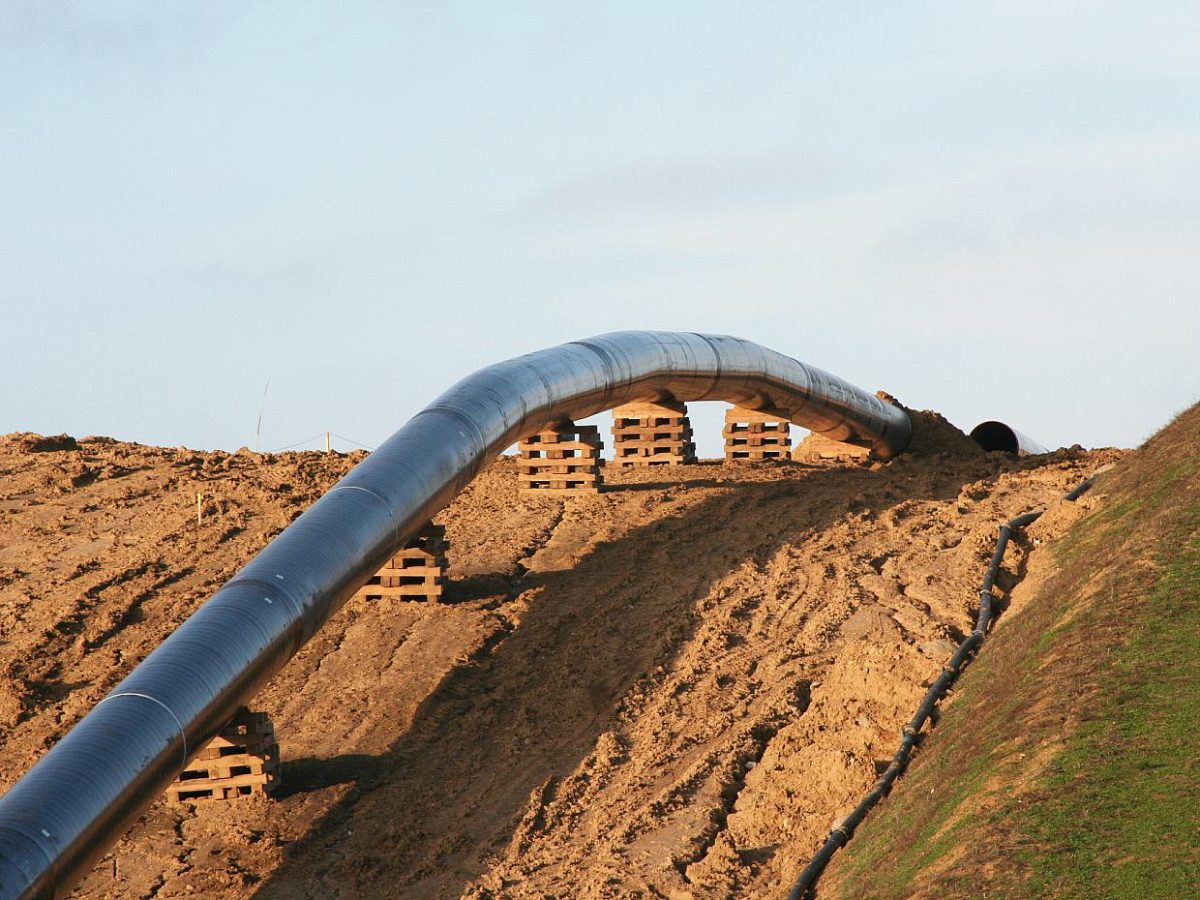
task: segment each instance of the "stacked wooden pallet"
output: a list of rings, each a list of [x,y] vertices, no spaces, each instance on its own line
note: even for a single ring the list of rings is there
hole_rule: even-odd
[[[186,768],[166,790],[167,799],[173,802],[234,799],[247,796],[266,795],[279,785],[279,749],[272,724],[265,713],[251,713],[243,707],[226,727],[191,760]]]
[[[735,406],[726,411],[723,433],[725,441],[725,460],[731,461],[787,459],[790,451],[790,423],[777,415]]]
[[[391,598],[433,602],[440,599],[444,588],[448,543],[445,538],[445,527],[431,524],[425,527],[394,556],[356,593],[356,597],[371,601]]]
[[[838,441],[813,433],[800,442],[793,451],[792,458],[796,461],[820,465],[865,465],[871,462],[871,448],[868,444]]]
[[[531,494],[581,494],[598,492],[602,481],[600,469],[603,445],[596,427],[566,422],[528,437],[518,443],[519,454],[517,462],[518,476],[522,493]]]
[[[671,402],[638,402],[614,408],[613,415],[614,466],[648,466],[693,463],[696,459],[692,428],[684,404]]]

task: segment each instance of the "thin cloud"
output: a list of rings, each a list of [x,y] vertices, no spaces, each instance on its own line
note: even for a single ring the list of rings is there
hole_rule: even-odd
[[[748,206],[775,206],[809,198],[819,198],[868,185],[881,179],[879,169],[810,149],[791,148],[763,154],[709,158],[647,159],[593,170],[540,191],[519,205],[519,212],[536,217],[569,216],[583,217],[618,214],[624,211],[659,211],[670,212],[716,210]]]

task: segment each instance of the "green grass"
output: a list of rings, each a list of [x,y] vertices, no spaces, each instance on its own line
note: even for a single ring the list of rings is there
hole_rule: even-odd
[[[1023,857],[1031,872],[1028,887],[1032,894],[1104,898],[1200,896],[1200,539],[1194,533],[1160,561],[1160,574],[1146,606],[1131,628],[1127,643],[1116,653],[1106,697],[1094,719],[1083,724],[1066,749],[1054,762],[1043,796],[1015,819],[1017,827],[1031,842]],[[1200,520],[1200,506],[1187,517],[1192,531]]]
[[[1111,545],[1113,541],[1123,539],[1129,535],[1138,521],[1138,513],[1142,510],[1144,502],[1143,498],[1131,498],[1112,503],[1081,523],[1063,540],[1054,545],[1055,558],[1060,566],[1066,567],[1095,554],[1102,544]]]

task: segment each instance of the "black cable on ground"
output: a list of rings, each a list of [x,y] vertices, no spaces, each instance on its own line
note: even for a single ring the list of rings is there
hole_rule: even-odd
[[[994,615],[993,606],[995,599],[992,590],[1008,544],[1015,532],[1030,525],[1040,517],[1045,510],[1035,510],[1016,517],[1000,526],[996,548],[983,580],[979,594],[980,604],[975,629],[962,642],[926,694],[913,717],[903,729],[900,746],[889,766],[876,782],[872,789],[846,818],[831,831],[826,841],[802,872],[788,895],[788,900],[802,900],[809,897],[821,873],[837,851],[845,845],[872,808],[889,793],[895,781],[906,768],[921,729],[932,713],[936,705],[957,678],[963,666],[982,642]],[[1097,477],[1093,474],[1065,495],[1064,499],[1074,501],[1091,487]]]

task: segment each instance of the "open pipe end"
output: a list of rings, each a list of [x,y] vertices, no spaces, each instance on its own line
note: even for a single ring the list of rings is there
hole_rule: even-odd
[[[970,433],[970,437],[986,451],[990,452],[999,451],[1015,453],[1019,452],[1019,441],[1014,430],[1000,421],[986,421],[976,426]]]
[[[970,433],[970,437],[987,452],[1006,452],[1025,455],[1035,455],[1049,452],[1042,445],[1003,422],[991,420],[978,424]]]

